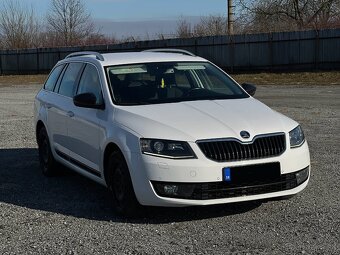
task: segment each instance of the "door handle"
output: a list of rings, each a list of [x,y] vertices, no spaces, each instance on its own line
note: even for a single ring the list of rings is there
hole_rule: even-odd
[[[68,111],[70,112],[67,112],[67,115],[72,118],[73,116],[74,118],[74,113],[72,111]]]
[[[45,104],[45,105],[47,109],[53,108],[52,107],[52,105],[48,103]]]

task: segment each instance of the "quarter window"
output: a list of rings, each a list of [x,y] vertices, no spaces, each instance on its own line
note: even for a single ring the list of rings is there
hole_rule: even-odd
[[[55,68],[54,69],[48,78],[44,86],[44,90],[45,89],[49,91],[53,91],[55,85],[61,72],[63,69],[64,65],[60,65]]]
[[[83,65],[82,63],[70,63],[67,68],[62,79],[59,90],[59,94],[69,97],[73,97],[75,88],[76,88],[76,83],[79,72],[81,69]]]

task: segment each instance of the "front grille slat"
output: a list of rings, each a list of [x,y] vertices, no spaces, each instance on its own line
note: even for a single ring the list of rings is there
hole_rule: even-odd
[[[220,162],[224,162],[256,159],[272,157],[281,155],[285,151],[286,147],[285,138],[285,134],[275,134],[271,135],[267,135],[259,136],[255,137],[251,143],[243,143],[240,141],[233,139],[228,140],[208,141],[202,141],[196,142],[206,157],[212,160]]]
[[[229,160],[230,158],[230,153],[226,145],[227,144],[221,143],[222,146],[226,156],[225,155],[226,160]]]
[[[220,143],[220,145],[223,151],[223,154],[224,158],[227,158],[227,153],[225,147],[223,143]]]
[[[221,151],[218,145],[218,143],[215,143],[214,147],[217,154],[219,160],[221,160],[223,158],[221,154]]]
[[[274,153],[275,154],[277,154],[278,149],[278,145],[277,142],[276,137],[271,138],[273,139]]]
[[[259,158],[260,156],[259,151],[258,144],[256,141],[252,144],[255,146],[253,146],[255,151],[255,155],[254,158]]]
[[[284,148],[284,140],[278,139],[278,144],[279,142],[280,149]]]
[[[239,158],[237,159],[241,160],[243,158],[242,149],[239,143],[235,143],[236,146],[239,154]]]
[[[212,151],[211,144],[209,143],[206,144],[207,146],[210,157],[213,157],[214,153]]]
[[[274,154],[273,149],[272,140],[271,142],[271,137],[269,137],[268,141],[269,147],[269,151],[270,155],[273,155]]]
[[[263,156],[266,157],[267,157],[267,147],[265,143],[265,140],[263,139],[260,140],[262,146],[263,152]]]
[[[259,157],[261,158],[265,156],[264,151],[263,145],[261,141],[262,140],[258,140],[258,144],[260,149],[260,153]]]
[[[223,147],[221,147],[221,143],[217,143],[216,146],[217,144],[217,148],[219,152],[219,157],[221,160],[226,157],[225,156],[225,155],[223,151]]]
[[[228,153],[229,151],[228,156],[229,156],[228,160],[232,160],[233,159],[235,155],[234,154],[234,149],[233,151],[232,147],[230,143],[224,143],[228,148]]]
[[[235,151],[235,155],[236,155],[235,159],[238,160],[239,160],[239,154],[237,149],[237,145],[233,142],[230,144],[234,147]]]

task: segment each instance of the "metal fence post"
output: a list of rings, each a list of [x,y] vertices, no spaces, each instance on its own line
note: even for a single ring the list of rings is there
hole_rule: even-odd
[[[16,55],[17,69],[16,67],[17,71],[17,75],[18,74],[20,73],[19,60],[19,50],[16,51]]]
[[[269,33],[269,55],[270,71],[274,70],[273,69],[274,61],[274,59],[273,54],[274,56],[273,49],[273,34],[271,33]]]
[[[0,55],[0,75],[3,75],[3,69],[2,62],[3,52],[1,52]]]
[[[40,72],[40,65],[39,60],[40,62],[39,57],[39,48],[37,48],[36,52],[37,64],[37,68],[36,73],[39,74]]]
[[[320,66],[319,67],[320,55],[320,39],[319,30],[314,31],[316,32],[315,41],[315,63],[314,63],[316,71]]]
[[[233,73],[234,71],[235,60],[234,45],[234,35],[230,35],[229,37],[229,41],[230,41],[229,45],[230,51],[229,49],[230,55],[230,59],[231,63],[230,72]]]

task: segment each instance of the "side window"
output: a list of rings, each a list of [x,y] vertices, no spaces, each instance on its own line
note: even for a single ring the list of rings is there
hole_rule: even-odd
[[[75,85],[79,72],[84,64],[81,63],[70,63],[67,68],[63,76],[61,83],[60,82],[59,94],[70,97],[73,97],[76,84]]]
[[[65,65],[60,65],[56,67],[55,67],[51,74],[49,76],[46,82],[45,81],[44,89],[45,89],[49,91],[53,91],[55,85],[62,70],[64,66]]]
[[[88,93],[92,93],[96,96],[97,100],[97,104],[101,104],[103,100],[102,95],[101,89],[101,85],[99,77],[97,70],[93,65],[87,64],[85,68],[79,83],[78,92],[77,90],[77,95],[79,94]]]

